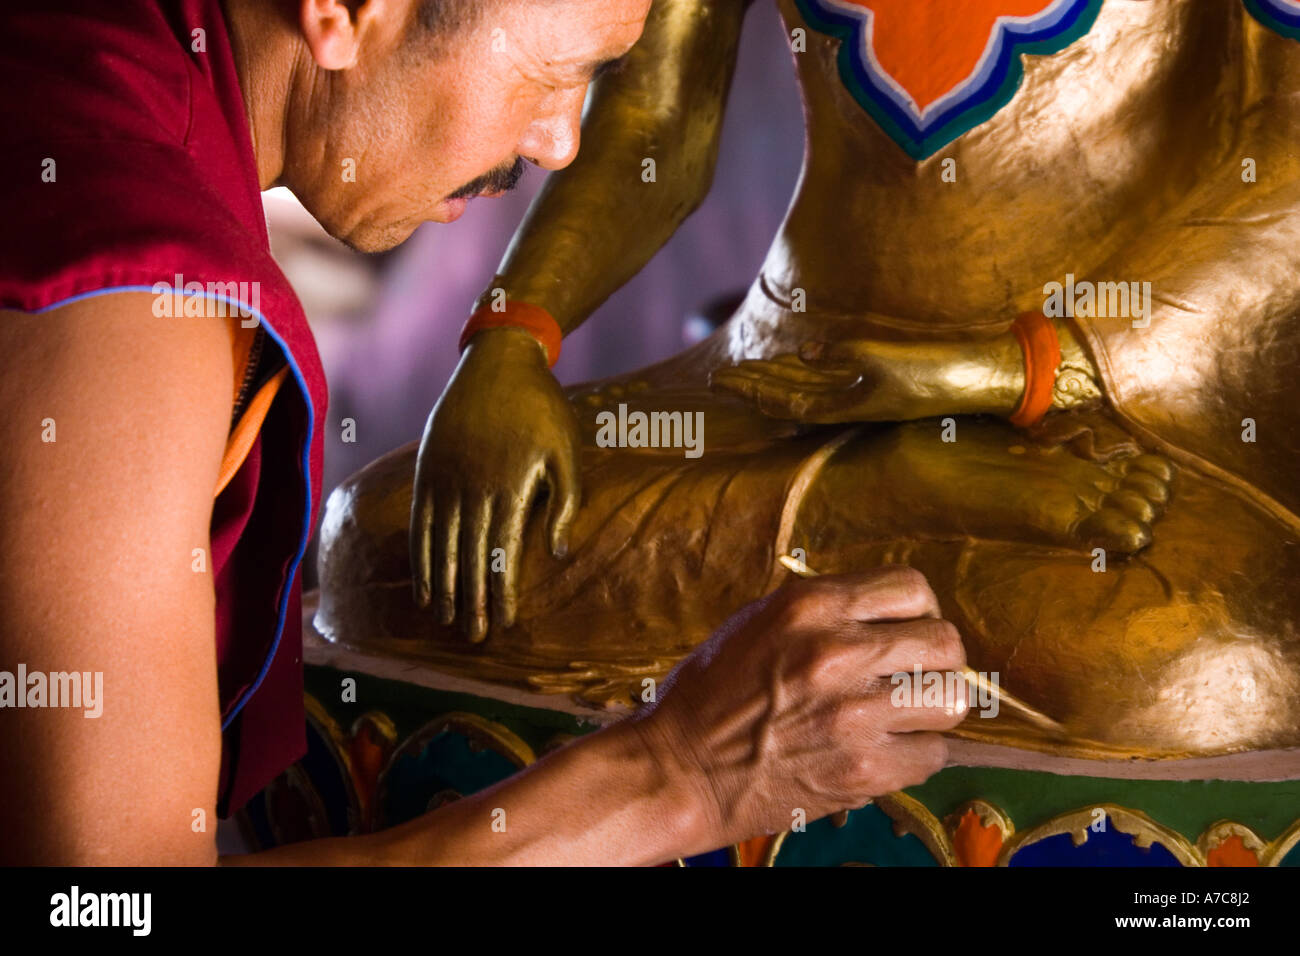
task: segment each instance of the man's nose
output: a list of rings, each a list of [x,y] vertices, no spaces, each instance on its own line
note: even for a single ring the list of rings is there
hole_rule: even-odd
[[[579,148],[581,115],[586,91],[584,87],[555,91],[543,100],[539,114],[528,127],[516,148],[516,153],[530,159],[543,168],[550,170],[563,169],[575,159]]]

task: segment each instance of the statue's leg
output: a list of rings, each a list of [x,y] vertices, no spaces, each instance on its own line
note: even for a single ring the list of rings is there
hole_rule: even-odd
[[[1035,441],[998,419],[960,418],[896,424],[876,429],[868,439],[851,444],[829,461],[802,511],[808,524],[845,529],[869,538],[900,536],[966,536],[1076,549],[1100,548],[1118,554],[1132,554],[1152,542],[1152,527],[1167,506],[1175,468],[1162,456],[1144,453],[1134,444],[1106,450],[1080,451],[1081,435],[1069,444]],[[862,509],[862,488],[869,487],[879,506]]]
[[[932,423],[821,429],[795,434],[791,426],[758,416],[746,403],[721,401],[705,391],[662,391],[613,396],[626,412],[662,410],[704,415],[702,455],[691,459],[682,448],[599,447],[595,439],[597,405],[583,410],[582,505],[573,525],[569,556],[557,561],[547,550],[541,521],[533,520],[525,531],[517,624],[507,630],[494,625],[484,645],[475,647],[411,603],[406,541],[414,446],[382,458],[341,486],[327,505],[321,544],[321,628],[331,638],[432,661],[484,677],[595,697],[622,696],[638,674],[659,675],[740,606],[764,594],[784,578],[776,553],[798,546],[809,550],[810,564],[864,541],[975,536],[1078,550],[1075,528],[1114,507],[1106,503],[1130,478],[1112,463],[1089,462],[1074,455],[1007,451],[1016,433],[995,423],[960,421],[956,443],[943,443]],[[1164,483],[1157,478],[1144,497],[1154,512],[1163,498]],[[1050,504],[1023,515],[1015,505],[1034,496]]]
[[[1290,692],[1300,678],[1300,647],[1293,622],[1300,618],[1300,553],[1294,532],[1235,491],[1189,469],[1178,474],[1170,496],[1161,463],[1126,449],[1127,472],[1101,450],[1038,449],[1001,422],[958,420],[956,442],[942,443],[937,422],[826,430],[768,438],[744,427],[743,412],[732,407],[706,418],[704,455],[688,460],[680,450],[583,447],[584,494],[566,559],[550,556],[540,520],[525,531],[518,623],[475,646],[412,604],[406,542],[415,446],[400,449],[349,479],[330,499],[322,531],[319,629],[329,638],[475,678],[606,702],[641,694],[643,679],[657,679],[737,609],[787,580],[776,553],[800,548],[811,567],[830,573],[904,562],[923,571],[964,638],[972,666],[999,674],[1004,687],[1067,724],[1078,737],[1144,753],[1199,752],[1300,744],[1300,709]],[[1131,557],[1106,549],[1097,553],[1069,538],[1071,528],[1112,507],[1105,502],[1141,474],[1137,491],[1153,508],[1168,500],[1154,543]],[[971,719],[962,730],[983,740],[1029,741],[1033,734],[1003,719]],[[648,396],[644,407],[677,408],[708,397]],[[1040,741],[1055,752],[1068,750],[1062,742]],[[1076,739],[1073,752],[1093,753]]]
[[[1300,594],[1293,584],[1300,572],[1297,529],[1239,489],[1189,467],[1178,471],[1151,544],[1132,555],[1056,544],[1042,532],[1041,502],[1068,507],[1068,492],[1096,499],[1086,474],[1054,452],[1005,451],[1017,434],[1003,425],[958,422],[956,446],[967,440],[965,451],[937,451],[927,422],[902,426],[868,443],[847,446],[829,462],[801,510],[793,539],[818,571],[839,572],[901,562],[922,571],[936,592],[945,617],[957,624],[973,668],[998,675],[1001,686],[1067,725],[1071,740],[1054,740],[1004,714],[998,719],[970,718],[957,732],[971,738],[1087,757],[1169,757],[1300,746],[1300,705],[1293,692],[1300,680]],[[853,486],[853,477],[872,473],[880,484]],[[882,492],[901,512],[877,506]]]

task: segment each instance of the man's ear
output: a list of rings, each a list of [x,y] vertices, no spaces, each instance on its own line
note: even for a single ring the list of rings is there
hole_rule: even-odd
[[[315,61],[322,69],[333,70],[348,69],[356,64],[363,36],[382,23],[391,29],[396,25],[385,22],[403,13],[399,8],[404,6],[401,0],[301,0],[300,25],[304,39]]]

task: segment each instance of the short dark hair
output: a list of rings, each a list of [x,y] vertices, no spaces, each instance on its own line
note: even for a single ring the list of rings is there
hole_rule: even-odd
[[[417,0],[416,20],[419,27],[427,33],[450,34],[466,29],[474,25],[486,4],[481,0]]]

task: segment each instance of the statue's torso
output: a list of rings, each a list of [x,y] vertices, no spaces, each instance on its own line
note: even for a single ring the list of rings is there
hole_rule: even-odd
[[[1024,56],[1024,79],[1004,106],[925,158],[914,158],[869,114],[841,76],[841,41],[809,25],[794,0],[778,0],[789,30],[806,32],[807,50],[793,54],[805,103],[807,138],[805,166],[792,206],[763,267],[763,284],[776,302],[789,301],[797,288],[805,292],[807,323],[831,313],[849,317],[871,312],[932,327],[1009,321],[1017,310],[1041,306],[1043,285],[1070,272],[1108,280],[1135,277],[1100,275],[1149,220],[1174,202],[1229,149],[1242,100],[1244,11],[1236,0],[1107,0],[1081,36],[1054,54]],[[905,42],[890,38],[891,25],[878,18],[876,45]],[[801,0],[800,6],[826,4],[832,0]]]

